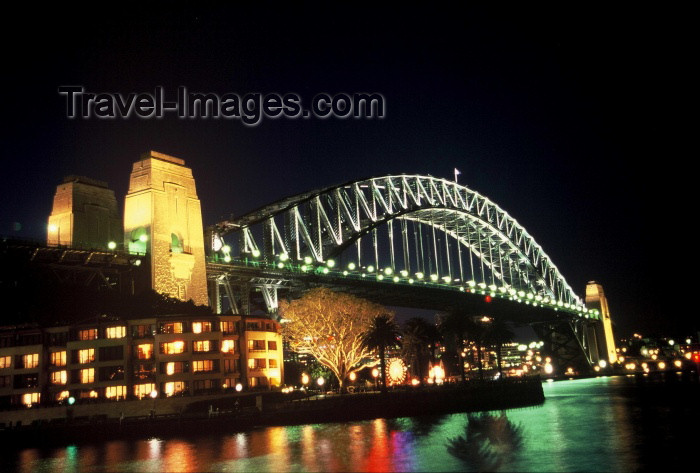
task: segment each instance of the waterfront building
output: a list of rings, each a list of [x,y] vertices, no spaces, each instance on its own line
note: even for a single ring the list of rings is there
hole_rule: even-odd
[[[29,326],[0,328],[0,407],[43,405],[47,407],[70,399],[116,400],[208,394],[238,389],[268,389],[280,387],[283,377],[282,337],[279,323],[264,316],[213,315],[165,315],[126,320],[99,318],[68,326],[42,327]]]

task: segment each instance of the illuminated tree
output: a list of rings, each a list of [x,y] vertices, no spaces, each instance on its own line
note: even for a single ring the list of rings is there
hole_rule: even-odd
[[[370,349],[378,352],[382,382],[382,392],[386,392],[386,365],[385,354],[386,348],[401,346],[400,337],[401,333],[399,328],[393,319],[393,316],[389,314],[383,314],[374,318],[370,327],[363,335],[363,345]]]
[[[330,369],[338,379],[341,390],[344,390],[344,382],[351,369],[359,370],[372,364],[370,348],[363,344],[362,335],[369,329],[375,318],[388,312],[384,307],[366,300],[325,288],[317,288],[309,291],[301,298],[290,302],[282,301],[279,308],[280,313],[283,318],[283,334],[294,351],[311,354],[322,364]]]

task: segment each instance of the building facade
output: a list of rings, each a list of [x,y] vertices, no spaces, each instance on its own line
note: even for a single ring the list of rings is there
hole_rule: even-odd
[[[237,315],[170,315],[126,320],[97,319],[93,322],[49,328],[27,327],[7,327],[0,329],[0,407],[44,405],[51,406],[73,399],[113,400],[153,398],[214,393],[244,389],[268,389],[281,386],[283,378],[283,348],[279,322],[267,318]]]

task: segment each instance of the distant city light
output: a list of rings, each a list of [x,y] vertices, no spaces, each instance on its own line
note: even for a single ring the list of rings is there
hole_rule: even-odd
[[[241,392],[243,387],[241,383],[237,383],[235,387],[235,389],[237,392]]]
[[[109,248],[107,249],[113,250],[115,249],[117,245],[116,242],[112,241],[109,241],[107,247]]]

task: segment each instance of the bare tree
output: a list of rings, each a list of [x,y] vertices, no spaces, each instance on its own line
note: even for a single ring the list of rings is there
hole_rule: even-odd
[[[346,377],[352,369],[358,370],[373,364],[372,350],[363,343],[363,334],[368,331],[376,317],[389,312],[382,306],[348,294],[336,292],[326,288],[317,288],[309,291],[301,298],[290,302],[282,301],[279,310],[284,320],[282,324],[283,334],[294,351],[311,354],[323,365],[329,368],[337,378],[342,392]]]

